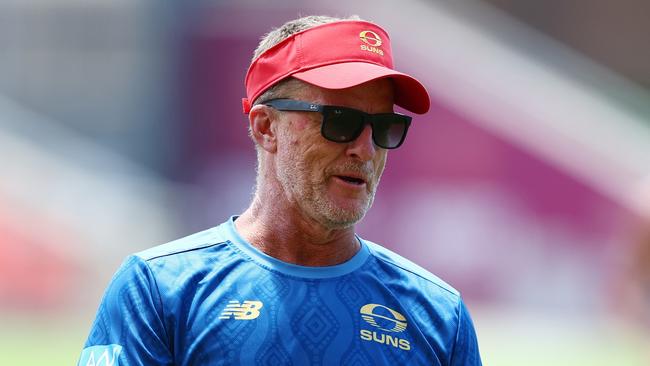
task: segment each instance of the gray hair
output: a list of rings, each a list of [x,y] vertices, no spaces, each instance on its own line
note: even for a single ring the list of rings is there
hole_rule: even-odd
[[[355,15],[345,18],[340,18],[325,16],[312,15],[289,21],[278,28],[272,30],[264,36],[262,38],[258,46],[254,52],[253,61],[259,57],[262,53],[295,34],[319,25],[341,21],[350,20],[362,20],[361,18]]]
[[[312,15],[289,21],[278,28],[273,29],[263,37],[254,52],[253,61],[266,51],[276,45],[295,34],[319,25],[341,21],[350,20],[363,20],[355,15],[345,18],[340,18],[325,16]],[[286,96],[285,92],[299,90],[302,82],[290,77],[280,81],[260,95],[253,103],[253,105],[259,104],[266,101]]]

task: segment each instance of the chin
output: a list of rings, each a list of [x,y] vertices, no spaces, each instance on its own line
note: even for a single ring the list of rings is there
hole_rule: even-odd
[[[362,220],[365,215],[365,210],[361,212],[347,212],[344,214],[340,214],[332,217],[333,221],[337,222],[343,225],[351,226]]]
[[[319,212],[323,220],[325,225],[330,228],[337,228],[339,229],[351,227],[358,222],[364,217],[370,206],[369,204],[359,204],[359,201],[354,205],[337,205],[332,202],[325,207],[321,206]]]
[[[324,226],[333,229],[343,229],[351,227],[362,219],[371,206],[374,198],[374,192],[371,192],[366,195],[358,195],[354,197],[349,197],[333,194],[325,190],[321,192],[317,192],[308,199],[302,201],[311,203],[307,206],[302,206],[306,211],[311,212],[311,216]]]

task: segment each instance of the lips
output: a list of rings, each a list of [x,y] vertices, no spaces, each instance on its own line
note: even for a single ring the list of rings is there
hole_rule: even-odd
[[[370,181],[369,174],[364,174],[364,172],[356,171],[356,168],[354,171],[350,170],[335,172],[337,173],[331,174],[335,177],[347,183],[359,186],[368,185]]]
[[[362,185],[366,183],[366,181],[365,179],[353,176],[343,175],[336,175],[336,177],[340,179],[349,183],[358,185]]]
[[[326,172],[327,176],[336,178],[338,180],[343,183],[358,187],[366,187],[368,190],[373,181],[373,168],[367,164],[363,165],[351,163],[343,163],[332,169],[328,169]]]

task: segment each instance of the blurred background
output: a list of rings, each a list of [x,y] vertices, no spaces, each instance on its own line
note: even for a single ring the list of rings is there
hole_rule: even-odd
[[[650,3],[642,0],[583,0],[385,1],[203,1],[169,2],[110,0],[0,0],[0,365],[75,365],[104,289],[125,255],[216,225],[247,207],[253,187],[255,156],[240,103],[245,73],[259,38],[274,27],[299,16],[317,14],[344,16],[355,14],[382,25],[391,35],[397,67],[418,77],[430,90],[433,106],[427,115],[416,117],[404,146],[391,153],[375,204],[358,229],[362,235],[414,260],[460,290],[472,312],[485,365],[648,365],[650,337],[650,92]]]

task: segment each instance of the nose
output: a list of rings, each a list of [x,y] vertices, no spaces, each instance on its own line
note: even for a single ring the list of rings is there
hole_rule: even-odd
[[[362,161],[367,161],[372,160],[377,150],[372,138],[372,129],[370,125],[366,125],[361,133],[358,138],[348,143],[347,154],[349,156],[354,157]]]

